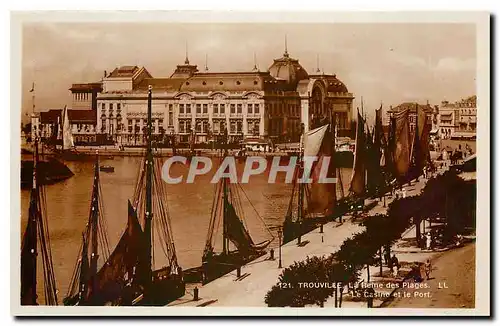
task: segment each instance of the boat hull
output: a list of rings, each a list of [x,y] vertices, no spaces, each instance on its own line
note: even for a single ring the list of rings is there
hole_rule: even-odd
[[[187,283],[198,283],[207,284],[233,271],[266,254],[266,250],[260,250],[243,256],[238,252],[230,252],[227,254],[215,254],[209,258],[205,258],[202,263],[202,266],[191,268],[185,271],[184,278]]]
[[[46,161],[39,161],[37,170],[38,176],[38,182],[43,185],[47,185],[52,184],[66,180],[74,175],[72,171],[63,163],[57,160],[50,158]],[[28,189],[32,187],[33,179],[33,160],[22,160],[21,163],[21,189]]]

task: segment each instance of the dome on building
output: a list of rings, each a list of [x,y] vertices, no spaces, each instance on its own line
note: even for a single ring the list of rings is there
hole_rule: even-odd
[[[328,92],[339,93],[346,93],[349,91],[348,90],[344,83],[337,78],[336,75],[330,75],[326,77],[327,89]]]
[[[307,71],[302,67],[297,59],[290,58],[288,53],[286,50],[283,57],[278,59],[274,59],[273,63],[269,69],[271,76],[277,79],[285,80],[291,85],[296,86],[299,81],[305,79],[309,78]]]

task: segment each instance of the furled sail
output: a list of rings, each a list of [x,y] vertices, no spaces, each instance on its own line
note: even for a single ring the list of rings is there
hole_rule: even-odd
[[[73,135],[72,137],[71,127],[68,114],[68,110],[66,106],[65,106],[62,112],[62,121],[63,125],[62,129],[63,147],[64,150],[73,148],[74,146]]]
[[[395,123],[395,135],[394,143],[395,141],[394,156],[395,172],[398,179],[405,179],[409,170],[411,161],[410,160],[411,142],[409,128],[409,109],[407,109],[394,113]]]
[[[28,221],[26,229],[24,234],[21,255],[21,305],[37,305],[36,288],[36,280],[37,250],[37,217],[39,213],[36,201],[36,190],[32,189],[30,201]]]
[[[28,223],[23,238],[21,252],[21,305],[38,305],[37,288],[37,259],[39,252],[42,259],[43,283],[45,305],[57,305],[57,294],[55,277],[51,251],[50,237],[47,217],[43,214],[45,211],[44,200],[45,196],[43,188],[37,184],[38,143],[35,138],[35,147],[33,173],[33,185],[30,197],[30,204],[28,214]]]
[[[372,195],[382,189],[385,183],[384,178],[382,167],[385,163],[383,161],[384,157],[382,154],[382,115],[382,106],[376,112],[375,122],[375,126],[373,132],[373,142],[371,141],[371,137],[368,137],[367,147],[369,158],[367,161],[367,166],[368,190]]]
[[[422,166],[426,166],[426,165],[430,160],[430,151],[429,144],[430,140],[431,124],[427,122],[429,122],[429,118],[424,110],[419,112],[419,116],[418,120],[419,122],[420,142],[420,149]],[[421,121],[421,126],[420,124]]]
[[[364,120],[358,111],[357,120],[357,125],[356,138],[354,158],[354,164],[350,187],[350,191],[354,194],[360,196],[364,194],[365,192],[366,176],[365,172],[366,156],[366,143],[365,139],[364,126]]]
[[[317,157],[317,159],[312,165],[310,177],[312,181],[309,185],[309,194],[306,215],[315,214],[326,216],[333,214],[336,198],[336,183],[320,183],[320,177],[336,178],[336,171],[334,163],[334,142],[333,135],[329,123],[320,127],[307,132],[303,135],[304,151],[304,157]],[[322,171],[326,171],[326,175],[321,175]],[[323,165],[328,164],[328,166]]]

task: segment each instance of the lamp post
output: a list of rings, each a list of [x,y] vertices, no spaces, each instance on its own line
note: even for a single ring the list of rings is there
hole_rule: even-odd
[[[282,231],[281,226],[278,230],[279,247],[279,263],[278,268],[282,268],[282,256],[281,252],[282,238]]]

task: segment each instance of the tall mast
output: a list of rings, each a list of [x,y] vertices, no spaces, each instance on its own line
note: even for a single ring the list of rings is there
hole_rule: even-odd
[[[151,141],[152,131],[152,86],[150,85],[148,90],[147,123],[147,147],[145,164],[146,166],[146,197],[144,230],[145,240],[145,247],[147,260],[146,271],[145,269],[146,275],[145,276],[148,283],[150,283],[152,279],[152,250],[151,246],[152,226],[152,220],[153,216],[152,207],[152,179],[153,157]]]
[[[97,273],[98,251],[98,228],[99,206],[99,160],[98,153],[96,150],[96,158],[94,178],[93,191],[91,209],[90,223],[92,235],[92,241],[90,265],[90,272],[91,280],[92,292],[95,292],[95,277]]]
[[[37,182],[38,149],[38,137],[35,136],[34,149],[33,174],[32,199],[32,207],[29,216],[29,223],[31,224],[29,228],[30,232],[29,236],[33,245],[31,249],[32,256],[31,257],[32,261],[30,266],[33,266],[32,275],[32,285],[31,292],[33,303],[37,305],[37,267],[38,245],[38,233],[37,233],[39,213],[39,205],[38,201],[39,195],[39,188]]]
[[[304,191],[305,183],[299,182],[298,205],[298,211],[297,220],[300,227],[304,216]],[[299,175],[302,175],[304,170],[303,162],[304,150],[305,131],[304,124],[301,124],[301,135],[302,135],[299,147]],[[299,236],[297,239],[297,243],[300,244],[301,242],[301,229],[299,232]]]
[[[228,254],[229,246],[227,235],[227,227],[226,218],[228,207],[228,187],[227,183],[228,181],[226,177],[222,177],[223,187],[223,240],[223,254]],[[224,137],[223,141],[224,147],[224,159],[226,158],[228,154],[227,143],[228,139],[227,138],[227,126],[224,131]]]

